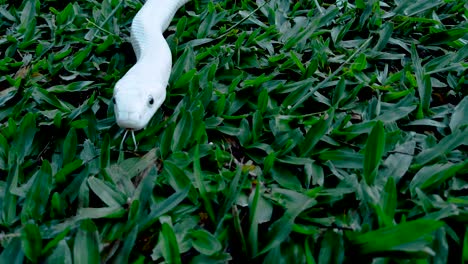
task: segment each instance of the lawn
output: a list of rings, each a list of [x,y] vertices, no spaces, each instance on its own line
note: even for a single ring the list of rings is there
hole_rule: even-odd
[[[129,40],[129,25],[144,1],[135,0],[71,1],[46,0],[0,1],[0,263],[343,263],[467,263],[468,259],[468,5],[464,0],[333,1],[311,0],[246,0],[228,1],[192,0],[179,10],[165,34],[174,58],[167,98],[146,129],[136,133],[137,151],[130,137],[121,144],[124,131],[115,124],[112,99],[113,86],[136,61]]]

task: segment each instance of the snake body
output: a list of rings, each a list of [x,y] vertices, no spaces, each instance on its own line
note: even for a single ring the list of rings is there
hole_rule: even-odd
[[[146,2],[133,19],[131,27],[131,43],[137,58],[137,62],[116,84],[114,88],[114,95],[113,99],[115,116],[118,125],[123,128],[134,131],[144,128],[164,101],[166,96],[166,89],[170,75],[172,66],[172,55],[169,47],[162,33],[167,29],[177,10],[189,0],[147,0]]]

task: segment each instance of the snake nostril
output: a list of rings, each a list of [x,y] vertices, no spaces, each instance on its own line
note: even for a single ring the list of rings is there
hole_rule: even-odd
[[[154,104],[154,100],[151,96],[149,100],[149,105],[153,105]]]

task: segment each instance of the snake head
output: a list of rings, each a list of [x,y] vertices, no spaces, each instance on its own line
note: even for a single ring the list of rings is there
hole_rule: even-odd
[[[136,82],[130,83],[125,83],[118,82],[115,87],[113,99],[115,116],[118,125],[124,129],[139,130],[146,127],[152,117],[164,101],[166,94],[166,87],[149,87]]]

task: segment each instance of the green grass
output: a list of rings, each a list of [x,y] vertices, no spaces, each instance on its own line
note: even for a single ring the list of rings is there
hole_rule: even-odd
[[[181,263],[414,263],[460,263],[468,261],[468,117],[468,7],[464,0],[343,1],[299,0],[219,1],[195,0],[180,9],[165,35],[173,52],[174,63],[167,99],[145,130],[137,133],[138,151],[134,151],[132,139],[125,140],[123,152],[119,148],[123,132],[115,123],[111,98],[114,84],[136,62],[129,41],[129,25],[142,3],[136,0],[73,1],[27,0],[0,2],[0,263],[147,263],[154,262]]]

